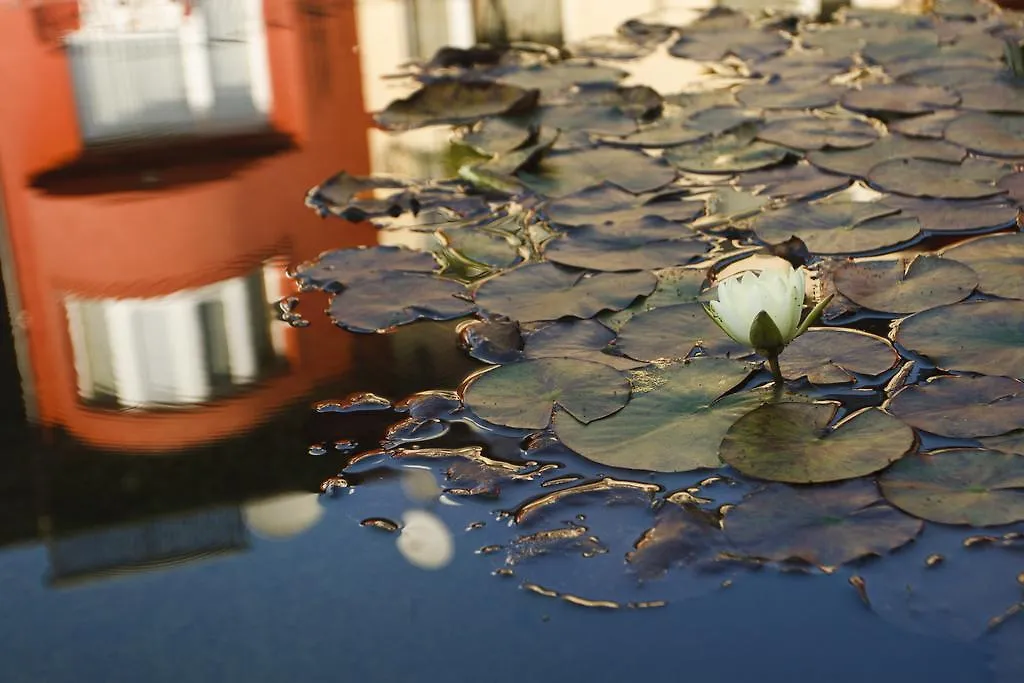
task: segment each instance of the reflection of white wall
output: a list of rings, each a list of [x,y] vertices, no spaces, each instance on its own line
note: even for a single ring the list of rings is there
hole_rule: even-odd
[[[249,530],[265,538],[278,539],[293,537],[313,527],[322,518],[325,511],[319,502],[319,495],[314,493],[296,492],[278,495],[246,504],[243,509],[244,520]]]
[[[129,407],[180,405],[206,401],[228,392],[234,387],[254,382],[275,366],[277,357],[283,355],[282,339],[270,333],[274,323],[268,311],[277,294],[265,291],[266,275],[262,270],[252,275],[234,278],[200,288],[180,291],[168,296],[144,299],[88,299],[70,295],[65,301],[79,394],[85,400],[115,399],[119,405]]]

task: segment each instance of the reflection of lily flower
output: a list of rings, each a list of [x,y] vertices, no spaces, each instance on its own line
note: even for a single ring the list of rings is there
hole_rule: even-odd
[[[400,534],[396,540],[397,548],[406,560],[419,568],[433,570],[440,569],[449,564],[454,554],[454,542],[451,532],[442,520],[430,512],[419,510],[409,510],[403,514],[403,525]]]
[[[748,272],[721,282],[717,287],[717,300],[711,300],[704,306],[707,313],[725,333],[738,343],[749,346],[768,359],[776,379],[782,380],[777,364],[778,354],[794,339],[805,331],[819,316],[831,297],[819,303],[801,323],[801,316],[805,295],[805,273],[803,268],[794,269],[788,265],[782,270],[768,270],[761,273]]]

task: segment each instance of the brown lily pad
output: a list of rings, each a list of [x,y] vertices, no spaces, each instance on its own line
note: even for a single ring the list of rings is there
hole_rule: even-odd
[[[978,112],[970,112],[948,123],[945,132],[946,141],[952,142],[979,153],[997,157],[1024,157],[1024,116],[1014,115],[1001,115]]]
[[[539,91],[488,81],[472,81],[456,79],[444,79],[428,83],[407,98],[395,101],[374,117],[380,126],[393,130],[403,130],[438,124],[470,124],[490,116],[524,113],[536,107],[539,96]]]
[[[807,156],[808,161],[825,171],[865,178],[874,167],[886,161],[909,158],[934,160],[955,163],[965,158],[965,152],[962,148],[943,140],[933,140],[891,135],[882,138],[868,146],[850,150],[818,150],[809,152]]]
[[[904,259],[852,262],[840,265],[833,273],[834,282],[838,292],[855,303],[868,309],[899,314],[911,313],[960,301],[970,295],[978,283],[978,277],[974,270],[958,262],[931,255],[917,255],[909,263]]]
[[[833,255],[864,253],[910,241],[920,233],[920,226],[916,219],[895,215],[898,210],[877,203],[863,202],[843,202],[827,203],[820,202],[809,204],[794,204],[760,215],[752,225],[759,239],[770,244],[777,244],[794,237],[800,238],[812,253]]]
[[[923,384],[908,386],[896,393],[889,401],[887,409],[900,419],[916,428],[939,435],[955,438],[973,438],[999,435],[1024,427],[1024,385],[1013,378],[983,376],[938,376]]]
[[[830,148],[844,149],[864,147],[876,141],[879,137],[877,131],[868,123],[858,118],[804,114],[792,117],[775,119],[763,126],[757,134],[760,140],[796,149],[811,150]]]
[[[1006,192],[994,184],[1010,170],[1002,163],[977,158],[967,159],[958,164],[934,160],[911,158],[889,159],[873,167],[866,176],[872,184],[884,190],[917,197],[930,197],[950,199],[974,199],[995,196]]]
[[[956,106],[960,100],[960,96],[946,88],[935,86],[892,84],[878,84],[864,87],[858,90],[850,90],[841,98],[841,104],[851,110],[865,112],[879,112],[905,114],[920,114],[932,112],[936,110]]]
[[[1024,270],[1024,233],[1010,233],[982,237],[957,244],[944,250],[942,256],[965,264],[972,268],[979,276],[978,289],[984,293],[1010,299],[1024,299],[1024,277],[1020,277]]]
[[[887,340],[869,333],[852,329],[823,327],[810,329],[791,343],[779,357],[781,369],[785,377],[796,379],[804,376],[812,384],[830,384],[853,382],[857,375],[879,375],[893,368],[899,361],[899,355]]]

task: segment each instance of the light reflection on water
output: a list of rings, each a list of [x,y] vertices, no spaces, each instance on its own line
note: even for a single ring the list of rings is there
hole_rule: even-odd
[[[351,680],[370,681],[573,679],[673,675],[725,681],[822,679],[831,681],[984,680],[980,650],[907,634],[861,609],[845,585],[815,578],[757,574],[728,589],[636,588],[638,598],[691,597],[681,608],[601,614],[519,591],[516,583],[490,575],[499,561],[473,551],[508,538],[496,502],[468,500],[442,510],[437,493],[424,497],[368,476],[365,491],[318,498],[315,485],[339,469],[334,455],[308,456],[308,445],[339,437],[331,425],[310,418],[310,402],[368,390],[396,399],[415,391],[453,387],[477,365],[452,345],[452,324],[423,324],[388,337],[355,336],[330,326],[316,297],[304,298],[299,311],[313,324],[299,330],[275,319],[271,303],[286,293],[285,268],[328,249],[376,242],[372,226],[319,221],[300,201],[306,189],[341,168],[430,178],[450,174],[448,131],[432,128],[390,137],[370,128],[365,110],[380,109],[405,87],[382,77],[443,45],[472,43],[467,1],[264,2],[266,31],[251,33],[255,3],[230,1],[213,13],[148,17],[156,46],[144,54],[121,18],[73,16],[58,2],[43,10],[29,3],[0,8],[0,83],[26,94],[0,109],[0,163],[6,224],[3,267],[14,332],[2,358],[5,453],[0,479],[0,681],[37,683],[53,681]],[[505,22],[509,32],[535,29],[571,42],[610,31],[623,19],[676,5],[685,13],[709,3],[648,1],[625,4],[568,1],[530,4],[540,15]],[[536,575],[570,579],[595,599],[621,573],[621,552],[580,563],[578,558],[556,558]],[[638,65],[636,80],[670,92],[693,74],[661,53]],[[400,535],[359,526],[371,516],[410,524]],[[67,57],[51,50],[61,33],[87,23]],[[151,82],[179,62],[188,65],[173,92]],[[372,445],[389,418],[343,435]],[[627,522],[596,507],[585,512],[627,534]],[[208,55],[189,50],[203,32],[214,39]],[[81,140],[130,143],[126,148],[84,147]],[[382,243],[409,240],[397,230],[383,233]],[[195,138],[212,132],[245,135],[236,139]],[[117,40],[100,40],[107,25],[117,25]],[[600,474],[591,465],[572,463],[585,477]],[[186,21],[182,39],[174,38],[173,21]],[[21,411],[47,428],[23,426]],[[454,441],[483,438],[453,430]],[[115,80],[103,64],[124,66]]]

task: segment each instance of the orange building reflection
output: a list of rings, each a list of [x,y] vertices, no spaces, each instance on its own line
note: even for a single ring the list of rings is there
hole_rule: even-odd
[[[290,290],[284,268],[327,249],[374,242],[372,226],[324,224],[302,205],[309,186],[342,168],[356,174],[369,172],[368,116],[364,113],[354,5],[345,1],[237,0],[135,3],[147,10],[125,10],[125,2],[63,1],[45,3],[7,3],[0,7],[0,80],[7,94],[0,110],[0,172],[5,223],[3,263],[29,412],[43,424],[61,425],[88,444],[131,450],[173,450],[244,431],[350,366],[348,338],[319,318],[309,329],[297,330],[273,319],[271,303]]]

